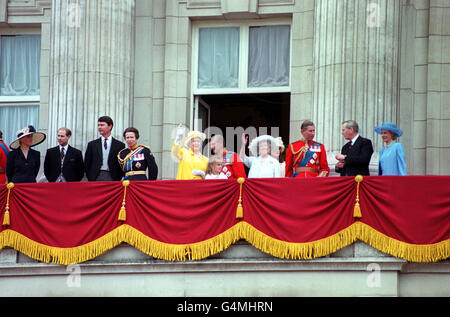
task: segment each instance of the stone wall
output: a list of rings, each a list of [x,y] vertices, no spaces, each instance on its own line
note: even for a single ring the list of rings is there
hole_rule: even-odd
[[[192,70],[192,26],[197,20],[220,21],[243,19],[290,18],[292,22],[290,141],[298,140],[300,123],[305,119],[314,119],[317,127],[317,140],[326,144],[330,165],[334,165],[334,155],[345,142],[340,133],[340,120],[354,118],[361,122],[363,133],[373,139],[376,151],[372,161],[372,171],[376,173],[378,152],[382,145],[378,135],[373,133],[373,126],[387,120],[396,122],[405,133],[400,140],[405,146],[409,174],[450,174],[450,146],[448,137],[450,130],[449,78],[450,38],[449,23],[450,3],[438,0],[364,1],[349,0],[338,3],[325,0],[247,0],[243,1],[221,0],[196,1],[192,0],[140,0],[128,1],[128,10],[120,10],[108,1],[81,13],[80,27],[68,28],[64,26],[75,12],[59,6],[52,10],[52,2],[40,0],[28,1],[12,0],[0,4],[0,33],[5,34],[36,32],[42,35],[41,66],[40,129],[49,135],[48,142],[38,147],[42,154],[48,146],[55,144],[56,126],[67,125],[74,130],[73,144],[84,151],[87,141],[96,136],[95,118],[104,113],[110,114],[118,122],[113,134],[121,139],[121,131],[125,126],[134,125],[141,130],[141,142],[150,146],[160,167],[160,179],[174,178],[177,168],[170,155],[172,130],[179,123],[190,124],[193,99],[190,81]],[[112,32],[100,32],[98,39],[116,46],[86,44],[83,40],[88,32],[93,40],[95,25],[107,28],[123,25]],[[380,26],[368,26],[374,3],[380,8]],[[112,74],[105,65],[112,57],[121,72]],[[89,73],[107,86],[99,84],[78,75]],[[105,20],[102,12],[109,12],[110,21]],[[112,23],[117,18],[122,24]],[[90,24],[92,31],[87,31]]]
[[[0,296],[136,296],[191,297],[199,296],[210,297],[237,297],[318,296],[450,296],[450,260],[434,263],[412,263],[386,255],[361,242],[354,243],[326,257],[310,260],[288,260],[278,259],[262,252],[242,240],[222,252],[203,260],[195,261],[169,262],[155,259],[130,246],[123,244],[96,258],[81,264],[67,266],[41,263],[8,248],[0,252]]]

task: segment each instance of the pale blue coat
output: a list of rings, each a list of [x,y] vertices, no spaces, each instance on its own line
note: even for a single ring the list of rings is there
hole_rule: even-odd
[[[393,142],[389,147],[384,147],[380,150],[379,157],[379,162],[378,175],[399,175],[403,176],[407,174],[407,171],[404,148],[402,144],[397,142]]]

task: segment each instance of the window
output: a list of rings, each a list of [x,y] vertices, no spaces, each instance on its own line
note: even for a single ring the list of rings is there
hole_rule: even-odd
[[[266,87],[289,86],[290,47],[290,27],[285,25],[280,26],[268,26],[250,27],[249,31],[249,46],[248,69],[248,87]]]
[[[0,105],[0,129],[3,133],[3,139],[7,145],[13,142],[16,138],[16,132],[28,125],[32,125],[38,130],[39,109],[39,105]]]
[[[0,38],[0,128],[3,132],[3,138],[7,144],[11,143],[15,138],[18,130],[28,125],[33,125],[38,130],[39,112],[40,88],[40,64],[41,36],[32,34],[30,35],[2,35]]]
[[[290,75],[291,29],[289,20],[261,20],[253,22],[234,22],[219,24],[215,22],[199,22],[193,26],[193,66],[192,76],[193,94],[271,92],[290,92]]]
[[[199,30],[198,73],[198,88],[238,88],[239,45],[239,28],[235,27],[224,27],[222,28],[202,28]]]
[[[18,36],[1,36],[1,48],[0,57],[1,59],[0,96],[39,96],[40,82],[40,35],[20,35]]]

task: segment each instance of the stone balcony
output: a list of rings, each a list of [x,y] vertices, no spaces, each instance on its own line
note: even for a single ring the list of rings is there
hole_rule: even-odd
[[[7,247],[0,252],[0,296],[120,296],[209,297],[239,297],[346,296],[450,296],[450,260],[433,263],[411,263],[382,253],[368,245],[358,241],[328,256],[311,260],[287,260],[275,258],[262,252],[246,242],[241,240],[222,252],[203,260],[195,261],[170,262],[153,258],[126,244],[121,245],[98,257],[80,264],[66,266],[39,262]]]

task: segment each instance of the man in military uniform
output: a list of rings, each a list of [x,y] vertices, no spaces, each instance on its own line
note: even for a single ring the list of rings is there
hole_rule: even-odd
[[[222,135],[215,135],[211,137],[210,144],[212,152],[216,155],[223,156],[223,166],[220,174],[224,174],[228,178],[234,178],[236,179],[240,177],[246,177],[246,174],[243,162],[239,158],[238,154],[227,150],[224,146],[224,140]]]
[[[315,134],[315,127],[312,121],[307,120],[303,122],[301,127],[302,139],[289,145],[286,151],[285,168],[285,176],[288,177],[325,177],[329,175],[329,167],[327,162],[326,151],[323,144],[313,141]]]
[[[147,168],[148,170],[148,180],[156,180],[158,173],[158,168],[149,147],[144,145],[140,145],[136,142],[139,138],[139,133],[137,129],[131,126],[124,131],[123,135],[128,146],[120,151],[117,156],[119,164],[121,167],[125,175],[123,180],[147,180]]]

